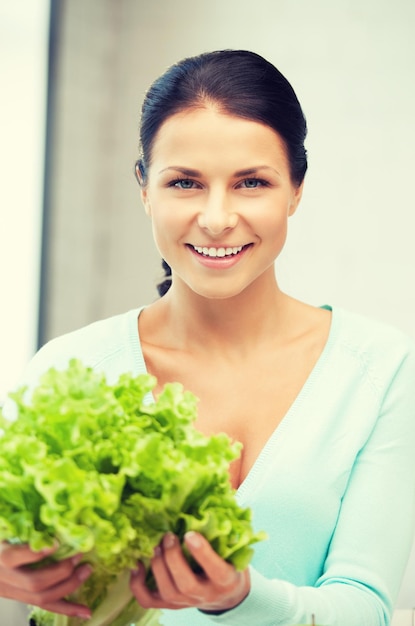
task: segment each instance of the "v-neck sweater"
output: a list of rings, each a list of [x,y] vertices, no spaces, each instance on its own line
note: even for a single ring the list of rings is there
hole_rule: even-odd
[[[236,494],[239,504],[252,508],[254,528],[267,532],[268,539],[255,545],[250,569],[251,589],[247,598],[238,606],[219,615],[206,615],[196,609],[163,612],[162,626],[201,626],[216,623],[228,626],[287,626],[310,623],[313,613],[317,624],[328,626],[388,626],[412,543],[415,520],[415,348],[413,342],[402,333],[388,326],[334,307],[329,337],[320,357],[290,409],[268,440]],[[115,382],[123,371],[135,374],[147,372],[136,324],[142,307],[81,328],[50,341],[32,358],[23,381],[30,386],[35,385],[42,373],[50,367],[65,368],[72,357],[80,358],[85,364],[105,373],[109,382]],[[261,400],[258,396],[258,414],[261,410]]]

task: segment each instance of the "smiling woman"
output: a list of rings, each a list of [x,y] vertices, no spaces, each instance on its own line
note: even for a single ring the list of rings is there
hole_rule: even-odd
[[[311,615],[327,626],[388,626],[408,557],[414,528],[415,458],[415,348],[412,341],[396,330],[332,306],[313,307],[281,291],[273,265],[285,244],[288,220],[300,204],[307,165],[305,146],[306,121],[292,86],[272,64],[253,52],[224,50],[185,59],[171,68],[150,87],[142,108],[141,154],[135,168],[145,210],[152,223],[155,242],[171,277],[163,296],[154,302],[55,339],[39,351],[28,368],[26,383],[33,388],[42,373],[53,365],[62,369],[73,356],[114,381],[124,372],[153,374],[157,383],[153,391],[157,399],[166,382],[176,381],[199,398],[195,427],[205,435],[224,433],[241,444],[241,454],[229,464],[229,479],[239,503],[251,509],[255,529],[265,530],[268,539],[256,545],[250,566],[238,571],[218,555],[202,533],[191,532],[180,543],[177,529],[168,527],[148,564],[140,563],[130,576],[130,588],[141,607],[160,609],[162,626],[200,626],[217,623],[233,626],[307,624]],[[9,546],[0,553],[0,594],[23,601],[31,601],[50,611],[88,617],[89,609],[69,601],[71,592],[81,586],[79,561],[71,559],[33,570],[21,566],[41,560],[43,555]],[[149,567],[154,585],[145,584]],[[187,558],[197,565],[190,569]]]
[[[208,101],[206,107],[195,108],[174,114],[164,122],[152,143],[151,165],[145,178],[141,178],[143,203],[152,221],[155,240],[162,257],[174,270],[174,289],[187,283],[192,290],[210,297],[227,297],[243,291],[250,285],[254,290],[259,283],[253,281],[260,276],[272,285],[275,281],[274,262],[282,249],[286,238],[288,216],[294,213],[301,197],[302,184],[293,183],[288,153],[284,141],[272,128],[262,123],[245,119],[223,112],[223,108]],[[140,181],[141,170],[137,165],[137,175]],[[208,270],[222,270],[219,274]]]
[[[191,160],[195,158],[194,150],[197,145],[201,157],[209,145],[213,160],[224,150],[233,150],[236,157],[239,148],[245,145],[242,137],[238,135],[238,128],[244,128],[241,121],[249,120],[258,133],[258,138],[253,131],[252,141],[257,143],[258,154],[262,134],[275,130],[274,137],[278,142],[285,169],[289,168],[289,176],[299,192],[307,169],[307,160],[304,142],[307,132],[306,120],[293,88],[283,75],[271,64],[256,54],[230,50],[187,59],[171,68],[152,85],[143,104],[140,135],[142,155],[136,165],[136,174],[140,184],[146,190],[149,165],[157,154],[153,144],[156,139],[160,139],[158,131],[163,126],[162,138],[174,140],[170,135],[171,124],[163,124],[173,118],[198,112],[207,117],[210,112],[213,125],[214,114],[222,113],[226,115],[214,139],[205,128],[206,146],[199,143],[199,133],[204,127],[204,120],[195,118],[193,130],[189,125]],[[230,171],[228,175],[235,177],[234,184],[254,188],[271,185],[265,177],[261,178],[261,172],[269,174],[270,167],[261,161],[255,162],[255,152],[250,155],[253,167],[247,167],[247,162],[240,158],[239,162],[244,163],[241,171]],[[175,160],[170,166],[177,177],[169,183],[190,190],[200,187],[196,179],[202,173],[188,166]],[[165,280],[159,287],[159,293],[163,296],[171,283]],[[167,279],[170,275],[170,267],[165,259],[164,263]],[[176,142],[182,148],[180,125]],[[218,210],[221,199],[213,198],[214,207]],[[229,129],[232,117],[235,128],[233,134]],[[230,168],[231,162],[224,156],[221,163],[225,161]],[[236,63],[240,66],[238,72],[233,71]],[[173,144],[173,158],[178,158]],[[273,171],[273,178],[278,177],[278,171]],[[221,120],[216,114],[216,122]]]

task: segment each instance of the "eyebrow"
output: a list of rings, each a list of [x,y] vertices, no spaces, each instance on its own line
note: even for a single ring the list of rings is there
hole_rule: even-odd
[[[255,174],[259,171],[265,170],[269,170],[279,175],[279,172],[274,168],[270,166],[264,165],[259,165],[259,166],[246,169],[237,171],[234,175],[237,177],[243,176],[247,176]]]
[[[179,166],[170,166],[168,167],[163,169],[159,171],[159,174],[172,170],[177,171],[186,176],[195,177],[201,176],[201,172],[197,170],[186,168]]]
[[[258,173],[258,171],[266,170],[270,170],[278,175],[280,175],[278,171],[271,167],[266,165],[260,165],[258,166],[236,171],[233,175],[234,177],[249,176]],[[160,174],[164,172],[172,170],[177,171],[186,176],[193,177],[199,177],[203,175],[200,171],[192,169],[179,166],[170,166],[163,169],[158,173]]]

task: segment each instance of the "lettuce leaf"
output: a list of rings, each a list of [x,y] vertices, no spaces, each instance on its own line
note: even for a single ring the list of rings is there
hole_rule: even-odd
[[[149,394],[157,382],[153,376],[122,374],[114,385],[108,384],[104,376],[72,358],[66,370],[49,369],[31,393],[24,386],[9,395],[17,407],[17,419],[8,422],[0,412],[0,540],[29,544],[32,549],[39,550],[58,542],[59,548],[52,558],[58,560],[80,552],[84,553],[84,561],[93,564],[93,573],[72,598],[87,605],[94,611],[88,626],[144,624],[144,620],[157,620],[156,612],[146,612],[138,606],[128,589],[129,572],[140,559],[148,568],[148,583],[154,585],[149,563],[154,549],[168,530],[175,533],[181,541],[187,531],[194,530],[204,534],[218,554],[241,570],[247,566],[252,556],[252,544],[265,538],[265,534],[253,531],[250,510],[239,507],[229,481],[228,464],[239,455],[241,447],[222,433],[208,437],[194,429],[198,400],[178,383],[167,383],[155,401],[148,402]],[[78,626],[85,622],[35,609],[32,618],[38,626]],[[197,568],[187,553],[189,562],[196,572]]]

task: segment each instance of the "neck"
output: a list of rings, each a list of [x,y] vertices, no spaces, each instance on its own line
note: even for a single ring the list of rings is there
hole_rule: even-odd
[[[275,330],[278,326],[282,327],[287,318],[286,311],[291,299],[280,291],[274,276],[260,286],[256,284],[233,297],[221,299],[211,299],[200,296],[181,284],[174,285],[159,303],[164,310],[165,319],[170,335],[175,338],[175,342],[187,347],[191,346],[204,349],[207,345],[210,351],[239,350],[248,349],[262,339],[266,340],[271,331],[275,337]]]

